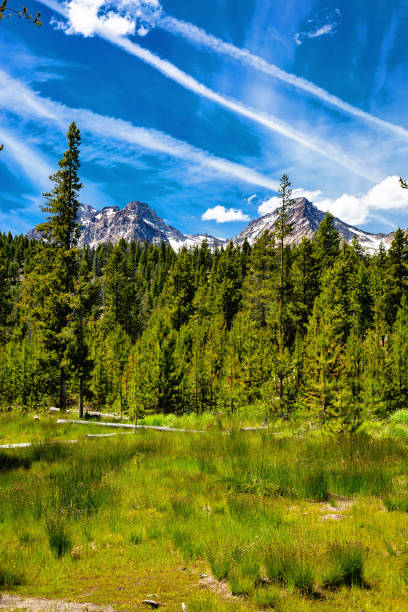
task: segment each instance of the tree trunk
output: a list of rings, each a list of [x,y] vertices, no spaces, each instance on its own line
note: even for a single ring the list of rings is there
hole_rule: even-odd
[[[65,412],[67,407],[66,398],[66,376],[64,367],[60,367],[60,388],[59,407],[61,411]]]
[[[79,418],[82,419],[84,410],[83,409],[83,379],[81,375],[79,383],[79,408],[78,410],[79,414]]]

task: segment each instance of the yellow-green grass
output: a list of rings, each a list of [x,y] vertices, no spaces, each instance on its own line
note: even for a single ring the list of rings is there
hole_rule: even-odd
[[[406,610],[408,591],[408,516],[406,510],[408,465],[408,448],[402,440],[375,439],[362,435],[346,438],[277,438],[266,433],[210,433],[200,436],[143,431],[131,436],[84,440],[75,445],[49,444],[0,452],[0,590],[34,596],[110,605],[119,610],[145,609],[141,602],[154,593],[165,610],[180,610],[183,601],[189,611],[257,610],[271,608],[284,611]],[[229,588],[218,585],[217,580],[224,580]]]

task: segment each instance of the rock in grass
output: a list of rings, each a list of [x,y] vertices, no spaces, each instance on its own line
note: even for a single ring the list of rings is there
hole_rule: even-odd
[[[142,605],[143,604],[154,609],[155,609],[159,608],[160,604],[154,600],[146,599],[142,601]]]
[[[324,521],[331,520],[338,521],[342,519],[344,517],[340,514],[329,514],[322,516],[322,520],[326,520]]]

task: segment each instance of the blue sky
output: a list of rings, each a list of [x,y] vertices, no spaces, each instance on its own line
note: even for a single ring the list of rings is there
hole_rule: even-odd
[[[0,156],[0,231],[25,232],[40,220],[41,193],[49,188],[48,178],[65,148],[65,134],[71,120],[75,120],[82,132],[82,201],[97,208],[114,204],[123,207],[129,200],[145,200],[163,218],[186,233],[205,232],[225,237],[234,236],[252,219],[275,208],[276,188],[282,172],[289,174],[296,195],[305,194],[321,208],[370,231],[390,231],[397,226],[408,227],[408,193],[399,188],[397,177],[408,175],[408,45],[408,6],[405,0],[316,1],[308,0],[208,0],[204,2],[177,0],[74,0],[67,2],[30,0],[29,9],[41,11],[43,24],[40,29],[15,18],[0,23],[0,142],[5,144]]]

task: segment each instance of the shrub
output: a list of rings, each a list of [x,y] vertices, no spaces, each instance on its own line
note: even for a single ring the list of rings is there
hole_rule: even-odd
[[[400,409],[402,410],[398,410],[391,415],[389,419],[390,423],[395,424],[399,424],[408,425],[408,409]]]

